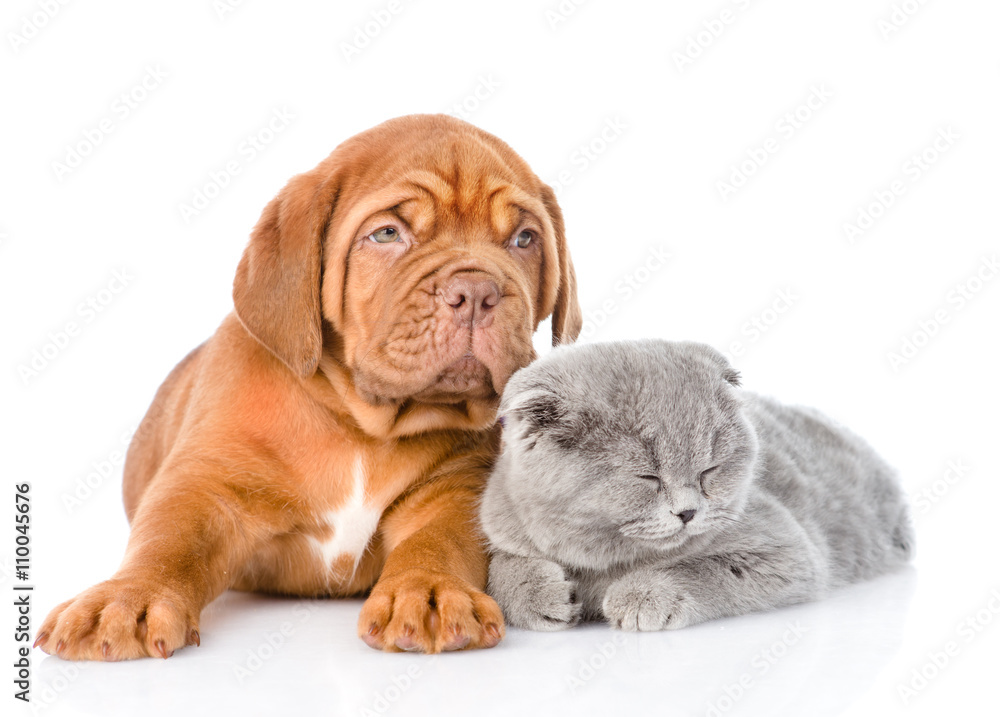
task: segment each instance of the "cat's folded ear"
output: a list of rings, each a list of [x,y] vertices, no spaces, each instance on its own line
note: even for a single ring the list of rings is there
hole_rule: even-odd
[[[741,375],[739,371],[731,366],[728,366],[722,369],[722,378],[732,385],[737,387],[741,386]]]
[[[695,353],[701,357],[713,368],[717,370],[723,379],[732,385],[737,387],[741,386],[741,376],[738,370],[734,368],[723,354],[714,348],[706,344],[691,342],[684,342],[687,349]]]
[[[522,435],[526,436],[541,432],[561,432],[567,428],[568,409],[563,398],[547,387],[537,385],[515,391],[505,390],[499,409],[500,421],[507,428],[511,426],[512,418],[522,427]]]

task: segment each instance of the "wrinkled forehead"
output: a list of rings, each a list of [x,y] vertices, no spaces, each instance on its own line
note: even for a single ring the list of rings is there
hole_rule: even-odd
[[[442,118],[434,118],[425,122],[407,123],[406,130],[388,131],[385,126],[380,126],[355,138],[340,148],[345,156],[346,176],[341,186],[340,203],[350,208],[341,218],[346,226],[355,226],[374,213],[391,209],[401,214],[409,223],[435,229],[489,228],[496,233],[509,233],[528,215],[546,226],[549,220],[540,197],[540,182],[523,160],[499,140],[468,125],[452,126]]]

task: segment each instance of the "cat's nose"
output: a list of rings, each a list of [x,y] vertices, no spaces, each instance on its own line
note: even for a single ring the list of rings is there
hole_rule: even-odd
[[[696,513],[696,509],[688,509],[675,514],[680,518],[684,524],[686,524],[691,521]]]

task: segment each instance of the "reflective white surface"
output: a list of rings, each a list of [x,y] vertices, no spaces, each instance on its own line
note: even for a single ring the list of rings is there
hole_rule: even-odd
[[[214,705],[228,714],[264,714],[286,709],[298,714],[438,714],[613,714],[623,708],[649,710],[651,714],[840,715],[850,706],[864,706],[869,690],[888,688],[881,677],[901,648],[918,574],[913,568],[837,592],[827,600],[768,613],[721,620],[673,632],[639,634],[616,632],[603,625],[589,625],[557,634],[511,630],[502,645],[492,650],[426,656],[376,653],[353,636],[360,600],[293,600],[230,592],[212,604],[202,617],[202,647],[179,650],[172,658],[108,664],[64,662],[50,656],[37,665],[35,693],[43,713],[53,715],[210,714]]]

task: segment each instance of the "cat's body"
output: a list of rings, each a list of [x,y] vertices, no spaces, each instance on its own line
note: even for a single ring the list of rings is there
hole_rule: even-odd
[[[560,348],[516,374],[506,387],[500,409],[505,421],[504,447],[483,497],[482,522],[493,551],[488,591],[495,597],[512,625],[543,630],[562,629],[582,619],[604,619],[623,629],[657,630],[816,599],[832,588],[878,575],[906,563],[911,558],[913,541],[906,500],[892,471],[863,440],[813,410],[786,406],[737,388],[737,375],[718,352],[700,344],[645,341]]]

